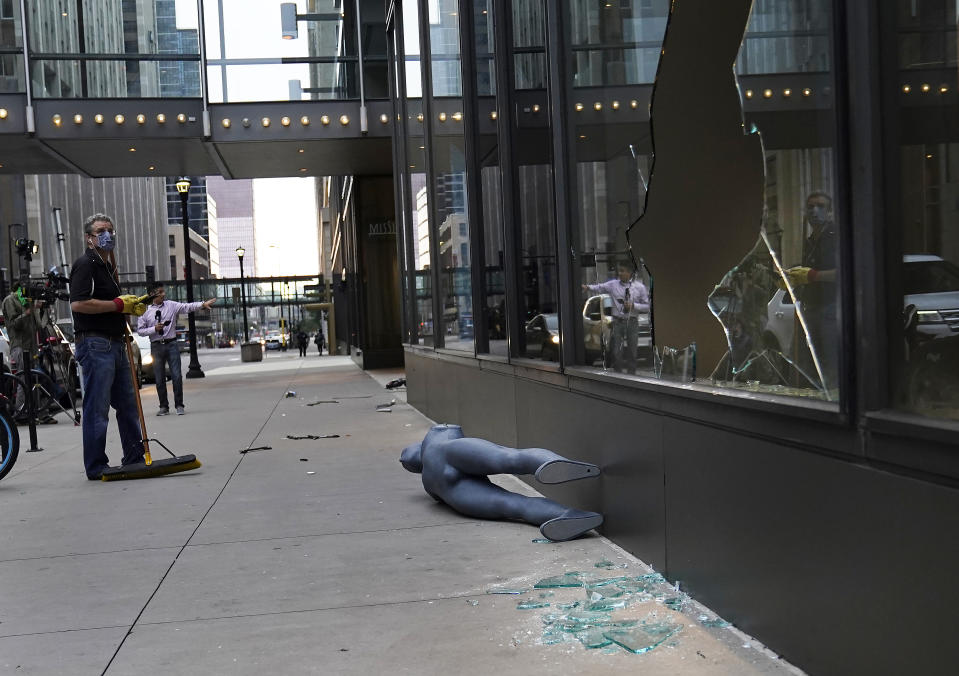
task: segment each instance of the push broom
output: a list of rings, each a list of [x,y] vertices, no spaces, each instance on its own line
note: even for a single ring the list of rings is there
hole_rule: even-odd
[[[199,468],[201,464],[193,454],[178,456],[157,439],[148,438],[140,395],[135,370],[131,343],[132,339],[132,333],[128,325],[125,342],[132,387],[137,408],[144,452],[144,461],[118,467],[111,467],[104,470],[101,477],[102,481],[128,480],[150,478],[187,471]],[[152,460],[149,445],[151,441],[155,442],[170,454],[171,458],[164,458],[156,461]],[[152,297],[148,295],[138,299],[143,303],[148,302]],[[114,272],[116,267],[114,262]]]

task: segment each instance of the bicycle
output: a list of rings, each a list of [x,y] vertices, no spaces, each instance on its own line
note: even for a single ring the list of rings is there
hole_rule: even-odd
[[[18,430],[12,419],[4,412],[0,409],[0,479],[3,479],[12,469],[18,457],[20,443]]]

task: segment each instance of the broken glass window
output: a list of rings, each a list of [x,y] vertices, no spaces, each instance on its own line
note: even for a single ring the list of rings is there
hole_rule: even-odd
[[[533,587],[537,589],[550,588],[566,588],[583,587],[582,573],[578,572],[569,572],[562,575],[544,578],[538,581]]]
[[[605,636],[603,629],[593,629],[576,635],[585,648],[590,649],[596,649],[606,647],[613,642]]]
[[[627,651],[639,654],[647,652],[659,646],[681,630],[683,625],[664,622],[645,623],[632,628],[624,628],[608,629],[604,631],[604,635]]]

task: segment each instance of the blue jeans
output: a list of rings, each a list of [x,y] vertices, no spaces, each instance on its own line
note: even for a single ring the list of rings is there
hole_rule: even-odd
[[[176,407],[183,407],[183,388],[181,362],[181,357],[176,340],[164,344],[158,341],[151,342],[151,354],[153,358],[154,375],[160,408],[169,408],[169,404],[166,383],[166,372],[165,365],[169,365],[173,385],[174,403]]]
[[[122,464],[129,464],[142,461],[144,454],[141,431],[125,346],[122,342],[99,337],[87,337],[76,342],[76,358],[81,368],[84,394],[82,428],[84,463],[88,477],[97,477],[109,463],[105,450],[110,406],[115,409],[123,453]]]

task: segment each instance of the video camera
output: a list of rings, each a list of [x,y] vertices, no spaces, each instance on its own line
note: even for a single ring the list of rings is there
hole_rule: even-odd
[[[50,305],[58,300],[68,301],[70,296],[67,290],[69,279],[58,272],[57,268],[53,268],[48,272],[45,281],[35,281],[25,280],[20,283],[24,298],[32,302],[42,301]]]

